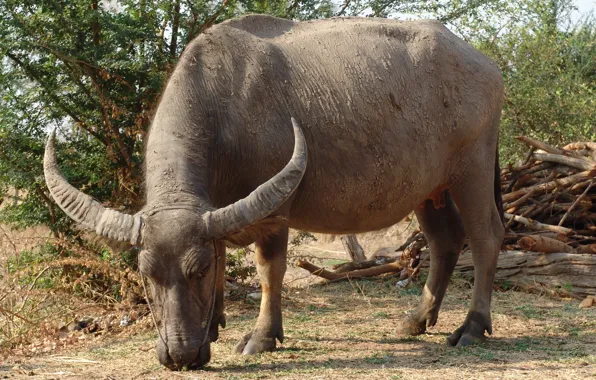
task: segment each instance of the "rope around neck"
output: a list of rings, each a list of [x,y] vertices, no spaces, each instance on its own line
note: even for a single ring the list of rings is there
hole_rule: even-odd
[[[160,339],[165,346],[167,351],[169,352],[169,349],[166,341],[164,340],[160,330],[157,324],[153,309],[150,302],[147,291],[145,283],[145,277],[139,269],[139,273],[141,277],[141,280],[144,292],[145,299],[148,305],[152,319],[154,326],[157,331],[160,338]]]
[[[212,298],[209,313],[209,317],[205,328],[206,332],[201,347],[205,345],[209,336],[209,330],[211,325],[212,319],[215,309],[215,303],[216,299],[218,270],[219,260],[219,254],[215,243],[213,243],[214,247],[215,255],[215,274],[214,274]],[[155,315],[149,299],[147,290],[145,282],[145,277],[139,269],[139,276],[140,274],[145,299],[149,308],[153,323],[154,326],[158,333],[160,339],[166,348],[166,349],[169,354],[169,348],[166,341],[163,337],[156,321]],[[196,303],[201,307],[202,302],[199,302],[198,298],[193,290],[191,288],[191,293]]]

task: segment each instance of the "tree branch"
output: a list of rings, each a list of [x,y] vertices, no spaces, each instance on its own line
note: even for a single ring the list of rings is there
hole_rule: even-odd
[[[53,92],[39,75],[27,64],[14,54],[8,51],[4,54],[9,58],[22,69],[23,69],[29,78],[37,82],[46,92],[52,101],[63,111],[75,121],[78,125],[97,139],[103,144],[107,146],[106,140],[103,138],[96,132],[85,122],[76,115],[74,111],[70,109],[67,105],[63,103],[59,97]]]
[[[339,12],[335,15],[338,16],[343,16],[344,14],[351,2],[351,0],[346,0]]]
[[[190,32],[189,35],[189,41],[193,39],[195,36],[200,34],[205,30],[212,26],[213,24],[217,19],[225,10],[228,4],[228,0],[224,0],[222,4],[212,15],[207,18],[203,24],[199,27],[194,35],[190,35]]]
[[[180,19],[180,0],[176,0],[174,4],[174,12],[172,22],[172,34],[169,49],[169,54],[171,58],[176,58],[177,48],[178,34]]]

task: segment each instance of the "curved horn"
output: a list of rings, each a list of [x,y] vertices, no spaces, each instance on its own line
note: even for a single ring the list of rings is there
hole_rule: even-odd
[[[131,215],[105,208],[97,201],[90,196],[83,193],[71,186],[63,176],[58,167],[55,154],[55,132],[52,132],[47,142],[44,157],[44,172],[45,180],[52,197],[61,209],[72,219],[87,229],[93,230],[99,235],[123,242],[127,241],[134,245],[140,244],[142,239],[141,233],[142,219],[139,215]]]
[[[268,216],[282,205],[298,187],[305,172],[307,163],[307,148],[305,139],[302,131],[295,119],[291,118],[294,131],[295,143],[292,158],[284,168],[272,178],[258,187],[245,198],[225,207],[203,215],[203,219],[207,229],[207,235],[211,238],[221,238],[238,231]]]

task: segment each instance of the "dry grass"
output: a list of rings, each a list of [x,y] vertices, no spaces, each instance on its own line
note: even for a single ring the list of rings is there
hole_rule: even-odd
[[[161,378],[248,379],[252,378],[331,379],[369,378],[376,379],[441,379],[445,378],[496,379],[518,378],[543,379],[559,378],[564,379],[596,378],[596,309],[579,309],[576,302],[514,292],[496,293],[494,297],[494,335],[484,345],[463,349],[452,348],[445,345],[445,337],[463,321],[471,293],[465,280],[456,280],[448,293],[438,324],[427,334],[412,339],[396,339],[394,332],[396,324],[417,302],[420,289],[416,287],[403,291],[396,290],[392,281],[364,281],[289,289],[284,300],[284,317],[286,341],[277,352],[242,358],[230,353],[237,340],[250,329],[258,312],[258,305],[235,301],[227,306],[228,326],[220,335],[220,340],[212,346],[213,359],[205,370],[174,373],[163,369],[158,363],[154,349],[155,333],[146,333],[131,337],[114,337],[108,340],[90,341],[69,352],[61,352],[57,355],[7,359],[0,368],[0,375],[23,377],[33,374],[42,378]]]

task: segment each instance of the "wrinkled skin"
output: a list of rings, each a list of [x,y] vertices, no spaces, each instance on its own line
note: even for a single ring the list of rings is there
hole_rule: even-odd
[[[300,23],[263,16],[247,16],[212,27],[188,45],[169,81],[158,108],[145,146],[147,205],[135,216],[111,213],[81,196],[65,197],[66,188],[52,160],[53,149],[46,153],[46,180],[54,198],[71,217],[100,234],[143,246],[139,261],[142,272],[151,279],[153,296],[163,324],[158,345],[159,361],[172,369],[203,366],[209,359],[209,340],[217,339],[217,324],[225,324],[223,309],[223,243],[246,245],[256,241],[256,262],[263,292],[260,313],[255,326],[235,347],[236,353],[251,354],[273,350],[283,339],[281,291],[286,265],[288,227],[322,233],[345,234],[375,230],[390,226],[414,210],[431,247],[431,269],[418,308],[398,328],[397,334],[418,335],[436,323],[441,303],[465,236],[469,236],[475,268],[475,282],[468,316],[448,340],[448,344],[463,346],[482,340],[486,331],[491,333],[490,303],[496,263],[504,232],[502,224],[497,149],[499,119],[503,100],[503,83],[497,66],[435,21],[402,22],[376,19],[335,19]],[[301,126],[292,135],[290,116]]]
[[[225,252],[221,244],[201,241],[200,237],[193,235],[198,228],[195,215],[174,210],[159,212],[147,219],[147,235],[143,250],[139,256],[139,268],[142,274],[151,279],[151,287],[156,311],[163,322],[159,330],[157,345],[158,358],[162,364],[173,369],[201,367],[210,360],[210,342],[217,340],[218,334],[217,324],[225,325],[225,317],[223,312],[223,287],[225,260]],[[169,229],[153,228],[168,223]],[[216,256],[221,259],[216,265]],[[210,323],[208,329],[205,323]]]

